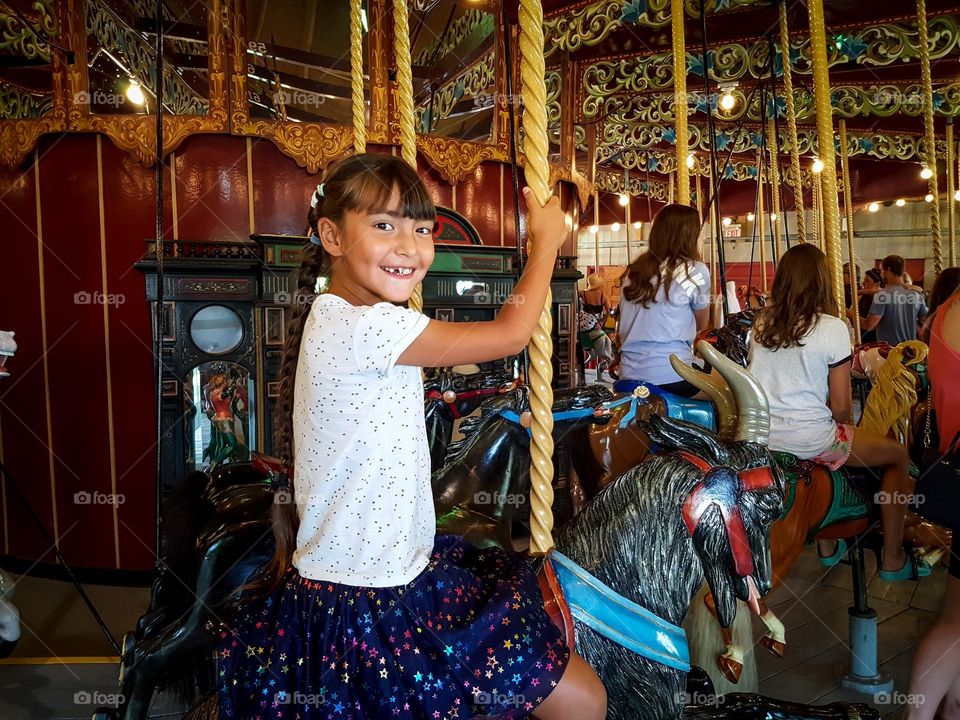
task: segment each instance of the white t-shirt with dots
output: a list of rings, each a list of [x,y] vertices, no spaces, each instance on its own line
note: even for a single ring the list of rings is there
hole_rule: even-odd
[[[295,496],[300,523],[293,563],[303,577],[357,586],[386,587],[408,584],[426,567],[435,539],[435,514],[430,482],[430,458],[423,411],[423,388],[420,368],[395,365],[399,356],[427,326],[429,318],[415,311],[385,303],[356,307],[336,295],[324,294],[315,299],[304,329],[295,381],[293,420]]]

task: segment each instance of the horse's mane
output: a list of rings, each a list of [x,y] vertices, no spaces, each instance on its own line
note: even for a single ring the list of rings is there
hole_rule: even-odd
[[[472,443],[473,439],[493,422],[499,419],[499,413],[503,410],[512,410],[518,413],[523,412],[526,401],[526,388],[519,388],[500,396],[495,396],[481,405],[479,415],[471,416],[462,420],[458,430],[464,437],[450,443],[447,450],[445,465],[460,460]]]

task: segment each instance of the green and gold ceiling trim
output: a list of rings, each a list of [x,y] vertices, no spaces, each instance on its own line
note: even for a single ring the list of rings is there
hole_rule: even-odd
[[[911,160],[918,161],[925,156],[925,144],[922,135],[887,133],[848,132],[848,151],[850,156],[864,156],[879,159]],[[609,123],[604,125],[598,139],[598,155],[602,152],[614,153],[624,149],[647,150],[661,144],[673,145],[677,142],[674,127],[653,125],[639,126],[628,126]],[[718,152],[739,154],[754,153],[762,146],[766,147],[765,134],[758,128],[740,128],[718,131],[716,146]],[[711,143],[708,128],[690,123],[688,127],[690,136],[689,147],[693,152],[709,152]],[[798,142],[800,155],[815,156],[818,148],[815,128],[798,128]],[[582,128],[578,128],[578,149],[585,150]],[[946,143],[942,140],[937,140],[937,154],[946,153]],[[786,153],[791,149],[784,136],[780,141],[781,152]]]
[[[481,57],[472,65],[439,88],[432,96],[432,120],[428,117],[431,109],[430,99],[416,107],[415,111],[417,115],[420,132],[427,132],[440,119],[448,117],[454,108],[461,100],[474,98],[477,109],[493,106],[493,98],[486,91],[493,86],[495,78],[495,52],[491,49],[488,53]]]
[[[420,51],[413,59],[413,65],[426,66],[432,60],[437,61],[454,51],[464,40],[474,33],[482,37],[492,34],[494,29],[494,15],[477,9],[471,9],[452,22],[449,29]]]
[[[29,59],[50,60],[50,47],[37,38],[39,33],[54,39],[59,33],[59,25],[54,8],[54,0],[35,0],[31,5],[31,11],[27,14],[36,31],[23,25],[19,18],[8,12],[0,12],[0,52],[23,57]]]
[[[592,117],[600,113],[605,100],[612,94],[671,90],[673,86],[672,53],[657,53],[643,58],[627,57],[604,59],[586,66],[583,72],[583,93],[582,106],[585,118]],[[897,24],[891,23],[865,27],[845,35],[839,48],[835,42],[828,47],[828,62],[831,67],[852,62],[865,67],[880,67],[908,61],[919,56],[916,22]],[[757,79],[769,76],[769,45],[765,40],[748,45],[729,43],[708,51],[707,62],[711,78],[718,82],[736,82],[746,78]],[[930,20],[931,59],[935,60],[956,55],[960,50],[960,25],[956,16],[944,15]],[[793,73],[812,74],[812,61],[808,39],[798,37],[790,50]],[[705,71],[702,55],[687,53],[687,66],[690,74],[702,77]],[[782,74],[782,54],[777,44],[774,71],[778,75]]]
[[[603,170],[598,170],[596,177],[596,189],[600,191],[619,194],[626,193],[632,196],[643,196],[666,203],[668,196],[668,187],[666,182],[639,178],[625,178],[622,172]]]
[[[149,88],[155,86],[155,54],[153,49],[143,37],[123,22],[112,10],[100,3],[86,3],[85,26],[87,34],[95,37],[100,47],[118,48],[128,68],[142,85]],[[191,88],[168,62],[164,61],[164,105],[169,112],[178,115],[205,115],[210,107],[207,99],[201,97]]]
[[[53,100],[52,95],[37,95],[26,92],[14,86],[0,84],[0,120],[13,120],[34,119],[43,116],[52,108]]]
[[[923,89],[919,83],[861,85],[831,87],[831,98],[834,116],[839,118],[874,117],[890,117],[894,115],[921,116],[923,111]],[[596,99],[599,104],[591,102],[582,107],[587,118],[599,115],[620,123],[657,123],[674,122],[674,95],[670,93],[656,93],[632,97],[608,96]],[[687,93],[687,107],[690,114],[706,114],[712,110],[721,120],[761,122],[772,116],[785,117],[786,103],[782,96],[764,98],[760,91],[748,92],[738,88],[730,92],[738,100],[733,111],[726,111],[718,107],[718,94],[709,97],[700,91]],[[960,116],[960,82],[934,87],[934,113],[943,116]],[[805,89],[794,88],[795,117],[799,121],[815,118],[815,98],[813,93]]]
[[[544,25],[545,43],[548,53],[553,47],[569,52],[601,43],[617,30],[624,27],[641,26],[652,28],[661,28],[670,24],[670,0],[596,0],[573,10],[564,9],[562,13],[545,19]],[[751,6],[764,4],[764,0],[706,0],[707,14],[737,10]],[[686,13],[692,17],[699,17],[699,0],[685,0]]]

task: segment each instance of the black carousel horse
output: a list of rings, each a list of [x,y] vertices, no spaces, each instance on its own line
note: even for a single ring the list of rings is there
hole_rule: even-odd
[[[712,345],[725,356],[733,360],[743,367],[748,367],[748,353],[747,336],[752,327],[758,311],[753,308],[728,316],[726,324],[722,327],[710,330],[703,334],[703,339]]]
[[[507,370],[483,370],[470,374],[461,374],[449,368],[441,368],[432,372],[424,381],[424,406],[427,434],[431,458],[431,470],[435,471],[442,467],[452,435],[455,421],[470,415],[486,400],[520,386],[520,382]]]

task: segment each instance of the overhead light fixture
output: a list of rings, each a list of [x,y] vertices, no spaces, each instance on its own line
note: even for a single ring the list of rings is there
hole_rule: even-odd
[[[825,167],[823,161],[818,158],[814,158],[812,166],[812,171],[815,173],[822,173]]]
[[[626,193],[621,193],[619,196],[619,204],[622,206],[627,206],[629,203],[629,197]]]
[[[618,222],[614,222],[611,226],[611,231],[615,233],[620,231],[620,223]]]
[[[778,219],[778,214],[774,212],[770,212],[770,220],[775,223]]]
[[[134,78],[130,78],[125,93],[128,100],[135,105],[142,106],[146,101],[143,91],[138,80]]]
[[[906,204],[906,200],[902,198],[900,198],[895,201],[896,206],[900,207],[904,207]]]
[[[928,193],[925,197],[924,200],[928,203],[932,203],[934,199],[933,195]]]
[[[721,97],[720,102],[720,106],[723,110],[728,111],[732,111],[736,105],[736,98],[729,89]]]
[[[639,230],[642,228],[642,224],[639,220],[633,223],[633,225],[634,229]]]
[[[694,168],[696,158],[694,154],[690,153],[687,157],[686,162],[687,167],[690,169]]]
[[[746,217],[748,222],[753,222],[755,218],[755,217],[754,213],[750,212],[751,213],[748,213]]]
[[[879,203],[875,202],[871,202],[868,206],[868,211],[872,213],[875,213],[879,211],[880,207]]]
[[[598,231],[598,226],[596,225],[591,225],[589,228],[589,233],[592,234],[596,234]]]
[[[722,220],[722,225],[725,227],[730,226],[732,223],[732,218],[728,217],[723,217]]]
[[[926,180],[930,179],[933,175],[933,171],[929,167],[925,166],[920,170],[920,177]]]

